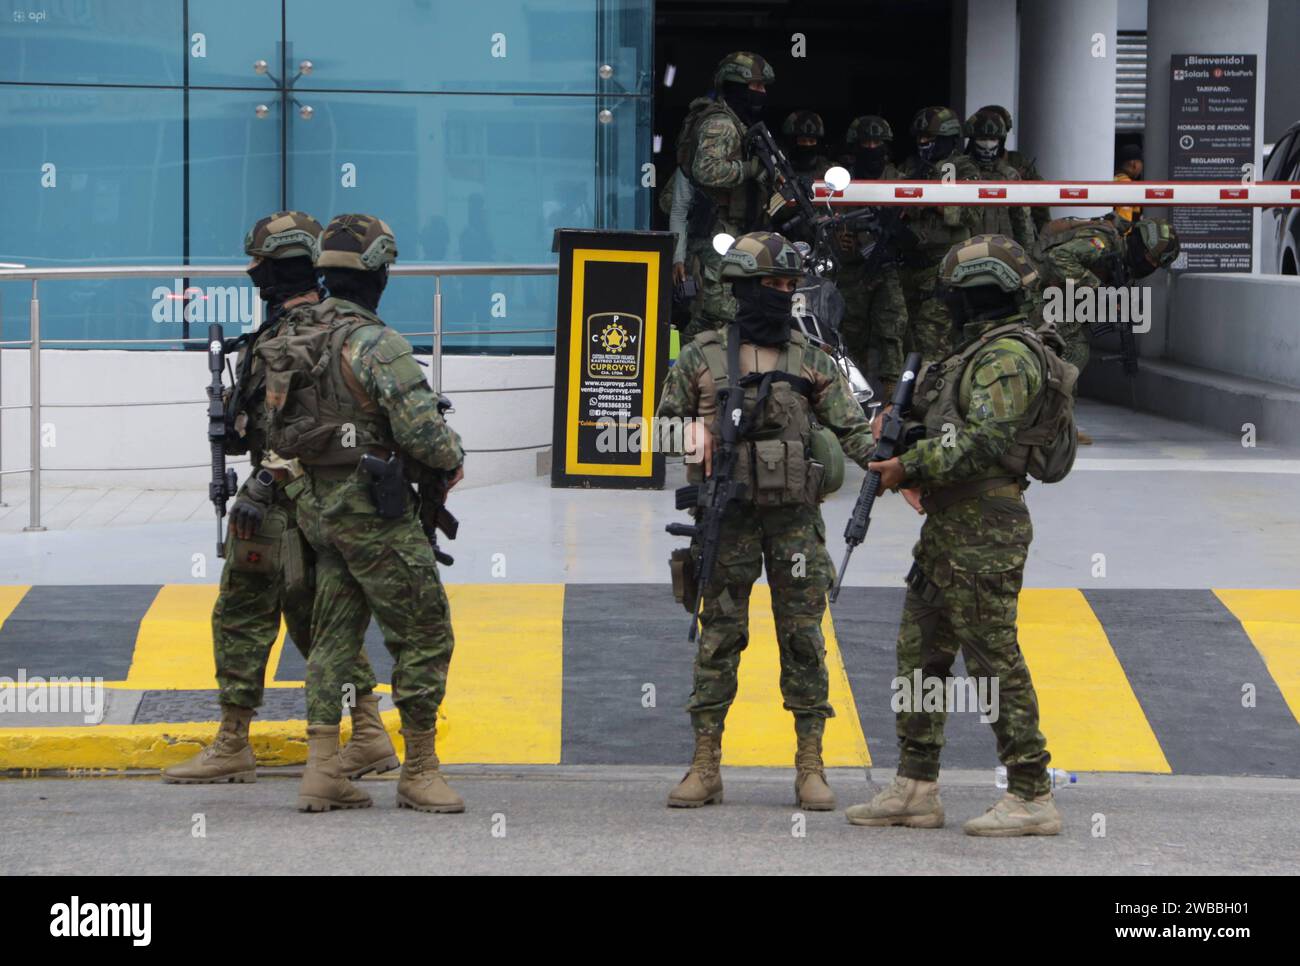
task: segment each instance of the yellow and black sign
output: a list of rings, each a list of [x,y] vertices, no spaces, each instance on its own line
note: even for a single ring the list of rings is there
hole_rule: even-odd
[[[554,248],[560,255],[557,314],[552,476],[552,486],[661,487],[663,483],[663,456],[655,451],[653,421],[669,352],[672,233],[560,229],[556,231]]]

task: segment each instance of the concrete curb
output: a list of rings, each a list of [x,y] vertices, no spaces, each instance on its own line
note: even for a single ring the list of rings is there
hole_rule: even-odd
[[[158,769],[187,760],[212,741],[218,723],[212,722],[0,729],[0,772],[34,775],[52,771],[119,772],[134,769]],[[253,721],[250,737],[259,766],[303,765],[307,758],[306,720]],[[397,710],[383,712],[382,717],[399,755],[404,751]],[[340,727],[343,741],[351,734],[351,722],[345,717]]]

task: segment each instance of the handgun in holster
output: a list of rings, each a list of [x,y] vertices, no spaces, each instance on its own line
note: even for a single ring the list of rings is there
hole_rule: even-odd
[[[360,466],[370,477],[369,490],[370,496],[380,518],[390,520],[404,517],[409,511],[408,495],[409,489],[405,479],[401,460],[397,454],[391,454],[387,460],[366,452],[361,458]]]

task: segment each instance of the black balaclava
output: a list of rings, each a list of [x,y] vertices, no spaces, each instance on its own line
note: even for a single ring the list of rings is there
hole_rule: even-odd
[[[342,268],[325,268],[322,272],[324,284],[330,296],[350,301],[372,312],[376,312],[388,279],[387,265],[377,271],[365,271]]]
[[[745,84],[734,81],[724,81],[722,87],[723,98],[742,121],[749,125],[761,120],[767,93],[752,90]]]
[[[958,139],[956,135],[946,135],[933,138],[928,144],[917,144],[917,156],[924,162],[931,165],[936,164],[949,157],[957,147]]]
[[[258,288],[261,299],[268,303],[268,317],[278,316],[282,304],[289,299],[317,290],[315,271],[310,258],[305,256],[275,259],[265,258],[247,272],[254,285]]]
[[[803,170],[809,168],[819,155],[821,147],[820,142],[812,145],[801,145],[797,141],[790,147],[789,158],[792,164],[796,169]]]
[[[855,178],[864,179],[875,179],[881,176],[888,158],[888,146],[883,143],[873,148],[863,147],[857,148],[854,158],[853,167],[853,174]]]
[[[1020,312],[1020,303],[1015,293],[1005,292],[995,286],[977,286],[966,288],[947,288],[941,297],[950,312],[952,331],[957,342],[964,338],[964,326],[970,323],[1006,318]]]
[[[761,284],[761,278],[747,277],[733,281],[733,290],[738,302],[736,318],[743,341],[764,346],[779,346],[789,341],[792,323],[793,292],[786,292]]]

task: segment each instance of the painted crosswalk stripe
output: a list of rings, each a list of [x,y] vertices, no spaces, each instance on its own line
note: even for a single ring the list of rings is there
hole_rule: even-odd
[[[723,764],[735,766],[788,766],[793,764],[795,739],[792,713],[784,709],[779,685],[780,665],[769,587],[756,583],[750,598],[749,644],[741,656],[737,697],[728,714],[723,747]],[[840,653],[829,611],[822,622],[829,676],[829,699],[837,714],[827,722],[822,748],[826,766],[863,766],[871,761]]]
[[[29,584],[18,586],[0,586],[0,627],[3,627],[5,621],[22,600],[30,588]]]
[[[1300,722],[1300,590],[1215,590],[1217,597],[1241,623],[1243,629],[1263,658],[1270,673],[1295,718]]]
[[[447,762],[550,764],[560,763],[563,688],[562,643],[564,586],[560,584],[447,585],[456,642],[448,677],[448,694],[440,710],[438,753]]]
[[[1073,589],[1030,589],[1022,592],[1019,603],[1019,640],[1039,698],[1041,723],[1054,764],[1071,771],[1120,771],[1168,773],[1172,770],[1101,624],[1080,591]]]
[[[133,659],[125,683],[128,688],[194,690],[209,689],[215,686],[215,664],[209,618],[219,589],[215,584],[169,584],[162,587],[140,622]]]

